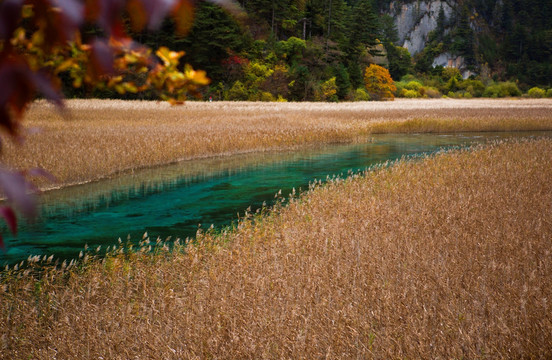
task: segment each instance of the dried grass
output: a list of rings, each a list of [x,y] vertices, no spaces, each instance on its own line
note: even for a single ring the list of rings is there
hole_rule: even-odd
[[[373,133],[406,132],[426,132],[552,130],[552,101],[548,99],[502,100],[399,100],[392,102],[343,103],[339,104],[304,103],[274,103],[188,102],[184,107],[170,107],[167,103],[107,100],[68,100],[68,112],[62,117],[49,103],[36,102],[27,114],[26,126],[41,131],[29,133],[24,146],[16,146],[8,141],[2,153],[2,161],[13,168],[25,168],[42,167],[57,177],[62,185],[85,182],[127,170],[169,163],[185,159],[259,151],[271,151],[325,143],[361,141]],[[50,185],[41,181],[43,187]]]
[[[482,358],[552,358],[552,240],[552,139],[494,145],[467,151],[442,154],[417,162],[400,162],[388,168],[315,188],[272,213],[241,222],[237,230],[217,235],[204,234],[185,252],[160,252],[155,256],[136,254],[114,256],[66,271],[50,270],[38,281],[14,271],[4,272],[0,301],[0,357],[4,359],[126,359],[285,358],[302,359],[325,358]]]

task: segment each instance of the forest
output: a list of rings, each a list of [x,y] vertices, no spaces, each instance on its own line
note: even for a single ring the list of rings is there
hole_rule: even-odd
[[[348,101],[378,99],[377,91],[366,87],[365,70],[370,64],[380,65],[388,70],[396,86],[386,90],[399,97],[501,97],[525,95],[535,97],[552,96],[552,18],[552,0],[478,0],[448,1],[454,10],[452,17],[445,18],[441,11],[437,19],[437,28],[430,33],[423,51],[413,56],[398,43],[397,31],[388,0],[241,0],[242,16],[231,15],[211,2],[197,2],[190,33],[180,36],[173,19],[167,19],[157,31],[133,31],[129,21],[128,32],[136,39],[154,49],[165,46],[172,50],[185,52],[184,61],[195,68],[205,70],[212,82],[202,92],[203,99],[266,101]],[[456,69],[431,66],[434,58],[445,51],[462,57],[473,75],[465,80]],[[155,98],[153,93],[119,95],[110,90],[76,89],[66,85],[65,92],[68,97],[91,97]],[[94,36],[99,30],[89,27],[82,36]],[[394,1],[395,8],[401,4],[413,1]]]

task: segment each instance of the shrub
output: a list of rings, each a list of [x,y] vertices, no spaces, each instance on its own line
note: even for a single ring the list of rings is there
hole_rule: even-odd
[[[532,87],[528,92],[529,97],[534,98],[543,98],[546,96],[546,92],[545,90],[538,87]]]
[[[459,84],[459,88],[464,90],[468,93],[473,97],[481,97],[483,94],[485,90],[485,85],[479,80],[472,79],[468,79],[468,80],[463,81]]]
[[[337,90],[336,79],[337,78],[333,77],[321,84],[319,89],[316,90],[315,99],[318,101],[325,101],[334,102],[338,101],[337,94]]]
[[[247,67],[245,71],[245,75],[253,81],[257,79],[258,78],[266,78],[272,75],[273,71],[273,70],[266,65],[263,64],[259,62],[251,62]]]
[[[420,97],[420,95],[417,91],[413,90],[406,90],[404,93],[404,97],[409,98],[416,98]]]
[[[483,94],[484,97],[495,98],[499,97],[499,86],[496,84],[490,84],[485,90]]]
[[[248,92],[244,85],[240,81],[236,81],[233,85],[232,88],[229,89],[227,93],[227,100],[236,101],[244,101],[249,99]]]
[[[274,96],[269,92],[264,91],[260,93],[260,101],[267,102],[272,102],[276,100]]]
[[[515,83],[511,82],[501,82],[497,84],[492,84],[487,87],[482,95],[485,97],[499,98],[511,96],[521,96],[521,92]]]
[[[404,87],[405,89],[410,90],[419,91],[422,86],[423,86],[420,82],[416,81],[409,81]]]
[[[514,82],[503,82],[499,83],[499,87],[500,86],[502,91],[508,95],[504,95],[506,96],[521,96],[522,93]]]
[[[353,101],[368,101],[370,100],[370,96],[365,89],[356,89],[354,92],[352,97]]]
[[[546,97],[548,98],[552,98],[552,87],[550,90],[549,88],[546,92]]]
[[[453,78],[454,78],[459,81],[462,80],[462,76],[458,68],[446,67],[442,70],[441,76],[443,80],[447,82]]]
[[[418,91],[420,97],[426,97],[426,87],[423,87],[422,85]]]
[[[415,76],[411,74],[408,74],[406,75],[401,78],[401,82],[406,83],[413,81],[417,81],[416,80]]]
[[[425,90],[425,95],[429,98],[441,98],[442,96],[442,95],[437,88],[433,87],[426,87]]]
[[[460,88],[460,81],[455,77],[451,77],[447,82],[444,89],[447,91],[451,92],[455,92],[459,90]]]
[[[404,82],[400,81],[399,82],[395,82],[396,89],[394,93],[396,97],[403,97],[403,90],[406,91],[405,87],[406,85]]]

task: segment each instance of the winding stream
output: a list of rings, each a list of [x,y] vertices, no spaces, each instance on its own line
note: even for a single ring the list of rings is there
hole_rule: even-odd
[[[270,205],[279,189],[285,197],[294,188],[306,189],[314,179],[325,179],[329,175],[361,171],[373,165],[407,156],[430,153],[454,147],[462,147],[497,139],[530,136],[552,136],[551,132],[521,133],[477,133],[446,135],[377,135],[369,143],[346,145],[334,145],[292,152],[252,154],[191,161],[143,170],[92,183],[47,192],[41,195],[41,216],[33,224],[21,223],[17,238],[9,235],[4,223],[1,227],[8,250],[0,255],[0,264],[13,264],[33,255],[55,254],[57,258],[74,258],[87,243],[92,249],[102,244],[103,248],[116,243],[118,238],[141,239],[145,231],[153,239],[171,236],[182,238],[194,236],[200,223],[203,229],[213,224],[217,227],[229,225],[250,206],[255,210],[265,202]]]

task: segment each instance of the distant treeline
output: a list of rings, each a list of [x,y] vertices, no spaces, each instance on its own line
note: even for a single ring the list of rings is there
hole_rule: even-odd
[[[437,29],[432,33],[424,51],[412,57],[407,50],[397,45],[398,37],[392,16],[385,13],[389,8],[390,0],[240,0],[240,4],[246,13],[247,17],[236,19],[214,4],[201,1],[197,3],[193,25],[188,36],[177,36],[173,21],[167,19],[159,31],[131,33],[139,41],[153,48],[166,46],[173,50],[186,51],[184,61],[206,71],[212,82],[204,91],[204,98],[235,100],[260,100],[321,101],[366,100],[371,96],[365,91],[364,70],[372,63],[377,63],[387,68],[394,81],[403,80],[403,85],[413,80],[430,88],[430,96],[467,94],[467,90],[462,88],[462,79],[458,78],[460,84],[447,84],[458,75],[432,65],[434,57],[444,52],[463,56],[468,68],[476,74],[470,81],[478,81],[476,90],[470,92],[470,96],[484,96],[486,88],[511,81],[521,94],[536,86],[545,90],[552,86],[552,0],[459,0],[455,2],[453,17],[446,19],[439,13]],[[111,97],[116,95],[109,92],[67,89],[67,96],[86,96]],[[414,97],[412,92],[405,95],[405,88],[399,85],[395,95]],[[83,36],[93,36],[96,29],[89,29]],[[148,93],[139,95],[142,99],[149,97]]]

